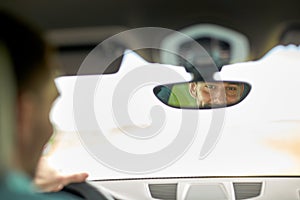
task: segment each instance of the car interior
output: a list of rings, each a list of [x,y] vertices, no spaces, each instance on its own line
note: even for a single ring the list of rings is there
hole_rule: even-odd
[[[227,0],[149,1],[125,0],[97,1],[69,0],[51,1],[46,0],[40,1],[35,0],[25,1],[0,1],[0,8],[13,13],[35,24],[45,32],[45,36],[57,50],[57,56],[63,71],[55,81],[61,95],[54,105],[51,115],[52,121],[57,124],[54,140],[60,141],[56,146],[49,144],[53,164],[62,171],[69,172],[87,171],[90,175],[87,182],[100,192],[109,194],[118,200],[245,200],[289,200],[300,200],[300,166],[298,146],[293,146],[296,153],[291,156],[289,151],[278,150],[281,146],[273,141],[284,137],[282,145],[289,145],[287,138],[299,142],[300,120],[299,104],[289,106],[290,101],[285,102],[283,108],[256,108],[262,113],[269,112],[270,120],[258,112],[250,116],[251,107],[247,107],[255,97],[265,99],[261,106],[268,106],[268,95],[258,96],[258,91],[263,91],[263,84],[275,81],[287,74],[285,80],[295,89],[288,94],[297,99],[297,67],[290,71],[283,69],[277,75],[276,66],[269,76],[270,70],[248,72],[248,68],[257,61],[263,65],[269,57],[265,57],[269,51],[277,46],[295,45],[299,52],[300,39],[300,1],[295,0],[277,1],[241,1]],[[236,96],[239,90],[239,96],[230,103],[222,103],[198,104],[190,89],[194,85],[204,85],[212,97],[212,90],[220,85],[231,85],[223,91],[227,97]],[[107,140],[126,153],[114,160],[109,152],[95,152],[100,145],[107,146]],[[103,122],[102,132],[107,139],[95,133],[98,127],[87,117],[81,117],[82,113],[88,113],[90,109],[98,123]],[[146,81],[151,82],[151,86],[144,84],[145,92],[136,89],[126,88],[126,81],[140,85]],[[71,185],[63,190],[88,199],[96,198],[86,196]],[[162,167],[154,163],[161,158],[163,153],[170,156]],[[133,109],[131,113],[121,107],[127,98],[131,98],[136,90],[135,99],[129,101],[126,108]],[[173,133],[180,123],[187,123],[186,127],[181,128],[177,138]],[[153,66],[153,71],[145,69],[138,73],[138,66]],[[148,107],[153,104],[162,107],[165,113]],[[159,138],[168,141],[164,150],[160,145]],[[161,137],[152,134],[157,130],[165,128]],[[212,74],[222,74],[223,81],[212,78]],[[99,63],[93,67],[89,61],[95,57]],[[102,86],[86,89],[93,84],[101,82]],[[95,101],[85,101],[88,93]],[[215,140],[208,140],[207,132],[211,133]],[[142,158],[131,157],[130,155],[147,155]],[[9,81],[7,76],[2,76],[0,81]],[[180,115],[186,116],[186,119],[176,119]],[[147,129],[147,122],[155,124]],[[270,143],[279,148],[268,148]],[[217,125],[221,117],[226,120]],[[271,138],[269,143],[264,143],[267,137]],[[272,88],[274,96],[279,92]],[[125,168],[119,168],[119,163],[123,164]],[[212,134],[221,130],[222,134]],[[89,91],[98,91],[91,95]],[[285,118],[290,113],[294,116]],[[258,77],[256,81],[250,77]],[[133,142],[134,138],[141,142]],[[181,74],[181,78],[174,75]],[[299,63],[300,58],[294,62]]]

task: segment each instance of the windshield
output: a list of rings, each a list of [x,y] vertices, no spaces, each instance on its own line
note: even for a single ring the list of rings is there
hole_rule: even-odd
[[[256,62],[247,62],[224,66],[221,72],[216,72],[214,76],[220,76],[223,80],[244,81],[250,84],[252,88],[248,96],[238,104],[228,107],[206,110],[177,109],[163,103],[153,94],[153,88],[161,84],[173,83],[192,80],[193,76],[182,67],[156,63],[149,63],[137,54],[133,52],[126,53],[118,72],[114,74],[74,76],[56,78],[56,83],[61,95],[54,105],[52,111],[51,118],[56,127],[56,134],[48,150],[52,161],[57,167],[66,172],[88,171],[91,180],[148,177],[226,176],[293,175],[299,174],[298,145],[299,118],[300,108],[297,104],[300,97],[297,93],[297,74],[299,74],[299,49],[295,46],[275,48],[264,57]],[[288,76],[282,75],[289,72]]]

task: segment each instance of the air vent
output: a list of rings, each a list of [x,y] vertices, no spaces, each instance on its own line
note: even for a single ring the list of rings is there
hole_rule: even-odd
[[[149,184],[149,188],[152,198],[160,199],[165,200],[176,200],[177,192],[177,183],[173,184]]]
[[[234,190],[235,192],[235,196],[236,200],[242,200],[256,197],[260,195],[262,188],[262,183],[260,182],[240,182],[236,183],[233,183]]]
[[[221,183],[215,183],[209,184],[205,183],[203,184],[199,183],[201,184],[194,184],[190,185],[187,192],[185,197],[183,198],[186,200],[228,200],[228,195],[226,190],[223,184]]]

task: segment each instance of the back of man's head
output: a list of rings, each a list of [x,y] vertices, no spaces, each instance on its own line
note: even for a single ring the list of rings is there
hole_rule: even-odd
[[[10,66],[10,69],[5,71],[9,71],[14,80],[15,90],[15,103],[9,103],[1,102],[1,124],[6,123],[9,125],[15,124],[16,127],[14,131],[13,130],[1,129],[0,138],[1,153],[0,158],[1,164],[0,168],[6,167],[3,162],[9,162],[7,159],[10,146],[14,147],[13,151],[21,145],[16,143],[17,136],[21,142],[27,140],[32,140],[35,138],[31,138],[27,135],[20,138],[15,134],[18,130],[19,116],[20,111],[18,105],[23,105],[18,103],[21,95],[30,93],[32,95],[38,96],[43,90],[43,88],[52,76],[50,75],[51,71],[48,59],[49,47],[39,32],[21,20],[2,11],[0,11],[0,25],[1,29],[0,34],[0,43],[5,51],[6,56],[3,56],[11,63],[5,66]],[[6,79],[2,79],[2,83],[1,92],[2,97],[11,92],[11,83]],[[16,113],[15,119],[11,120],[6,120],[11,113]],[[24,113],[23,109],[23,117],[21,121],[25,121],[26,117],[31,115],[28,113]],[[27,149],[25,147],[19,149],[19,153]],[[23,163],[25,163],[28,158],[24,158]],[[23,159],[24,156],[20,155],[19,158]],[[10,105],[11,108],[4,105]],[[2,70],[4,66],[0,66]],[[28,143],[26,147],[28,147],[30,143]]]
[[[39,32],[32,27],[25,23],[21,20],[4,12],[0,12],[0,24],[1,28],[0,35],[0,41],[4,43],[11,57],[18,93],[25,90],[37,90],[41,84],[41,83],[45,82],[45,78],[49,78],[49,70],[46,66],[48,52],[49,48]]]
[[[13,137],[15,129],[15,105],[14,107],[15,101],[15,86],[14,79],[12,71],[11,62],[9,55],[5,46],[0,41],[0,176],[1,178],[5,172],[10,168],[11,162],[13,141]]]

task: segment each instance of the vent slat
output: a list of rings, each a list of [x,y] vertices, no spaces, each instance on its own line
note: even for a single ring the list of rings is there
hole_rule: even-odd
[[[177,183],[173,184],[149,184],[149,189],[152,197],[157,199],[168,200],[176,200],[177,192]]]
[[[260,182],[239,182],[237,183],[233,183],[234,190],[235,192],[235,196],[236,200],[243,200],[256,197],[260,195],[261,193],[262,187],[262,183]]]

